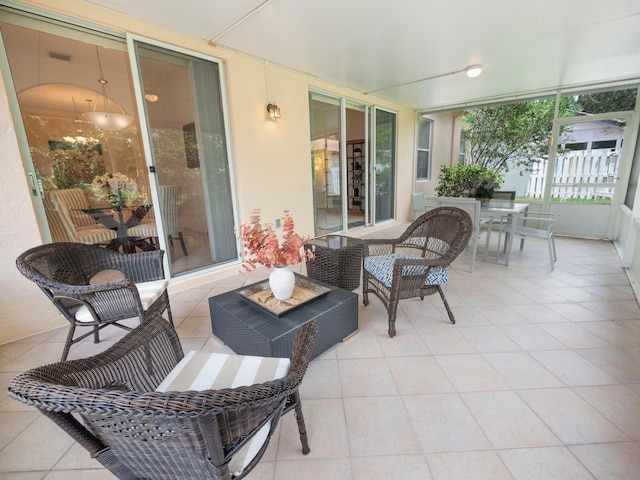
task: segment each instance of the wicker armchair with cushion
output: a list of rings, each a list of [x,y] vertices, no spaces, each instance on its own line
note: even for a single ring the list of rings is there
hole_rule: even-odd
[[[64,430],[119,479],[241,479],[257,465],[265,450],[282,414],[295,410],[304,454],[309,450],[298,388],[305,374],[317,330],[316,322],[309,322],[299,329],[290,358],[250,357],[192,352],[185,356],[173,326],[157,315],[136,328],[112,347],[93,357],[62,362],[33,369],[15,377],[9,384],[9,396],[37,408]],[[233,382],[235,371],[245,379]]]
[[[152,314],[167,312],[168,320],[173,323],[167,290],[168,282],[165,278],[163,264],[164,251],[159,250],[130,254],[125,254],[91,245],[67,242],[58,242],[39,246],[28,250],[19,256],[16,261],[17,268],[27,278],[37,284],[70,323],[70,327],[61,359],[66,360],[71,345],[93,334],[95,343],[99,343],[99,331],[107,325],[114,325],[127,330],[132,330],[118,321],[138,316],[141,321]],[[92,331],[73,339],[76,326],[92,327]]]
[[[388,313],[388,335],[393,338],[396,334],[395,324],[399,300],[416,297],[420,298],[437,292],[441,297],[451,322],[455,324],[455,319],[446,299],[445,290],[448,280],[448,273],[447,269],[464,249],[468,243],[473,231],[472,221],[468,213],[458,208],[450,207],[440,207],[431,210],[417,218],[401,236],[395,239],[364,239],[363,275],[363,302],[365,306],[369,303],[368,294],[373,293],[383,302]]]

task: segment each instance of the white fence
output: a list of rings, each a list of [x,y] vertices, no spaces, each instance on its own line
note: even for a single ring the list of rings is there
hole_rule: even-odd
[[[614,190],[619,168],[619,153],[607,150],[573,151],[557,156],[555,169],[552,182],[551,197],[566,200],[611,200]],[[542,198],[544,192],[548,160],[545,159],[536,165],[533,171],[529,173],[529,178],[525,196],[529,198]]]

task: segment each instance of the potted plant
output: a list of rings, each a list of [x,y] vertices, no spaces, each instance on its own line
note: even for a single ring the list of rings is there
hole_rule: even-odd
[[[483,199],[487,200],[493,197],[494,191],[499,189],[503,181],[502,175],[497,171],[479,165],[471,164],[465,165],[460,162],[452,166],[443,166],[438,175],[439,184],[436,188],[436,195],[447,197],[463,197]]]

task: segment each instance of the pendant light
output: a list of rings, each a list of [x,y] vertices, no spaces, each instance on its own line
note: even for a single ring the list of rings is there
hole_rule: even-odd
[[[95,126],[104,130],[112,130],[117,131],[127,127],[133,122],[133,117],[126,115],[124,111],[120,105],[113,101],[112,102],[120,109],[120,113],[109,113],[108,108],[107,109],[109,100],[106,93],[106,87],[108,82],[104,77],[101,62],[97,44],[96,51],[99,69],[99,76],[98,81],[103,99],[103,103],[104,111],[96,111],[98,102],[95,103],[93,111],[85,113],[82,116]]]

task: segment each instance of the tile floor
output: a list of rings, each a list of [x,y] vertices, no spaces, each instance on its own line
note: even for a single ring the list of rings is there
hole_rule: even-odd
[[[621,479],[640,478],[640,310],[611,242],[557,238],[558,258],[555,271],[549,271],[545,242],[529,238],[523,252],[514,251],[509,267],[478,259],[473,275],[468,272],[468,252],[456,261],[451,272],[448,297],[458,321],[455,326],[448,323],[438,296],[401,301],[395,339],[388,338],[385,310],[375,296],[368,307],[359,306],[359,333],[313,360],[300,390],[312,449],[308,457],[301,454],[293,415],[284,417],[264,459],[248,478],[333,480],[410,479],[430,480]],[[9,379],[25,369],[58,360],[66,329],[0,347],[0,479],[93,480],[114,478],[53,425],[31,408],[12,400],[4,393]],[[172,295],[170,302],[185,350],[227,351],[211,333],[207,299],[211,296],[258,280],[266,271],[237,276]],[[86,356],[107,347],[121,335],[119,329],[107,329],[99,346],[86,342],[72,348],[72,357]]]

